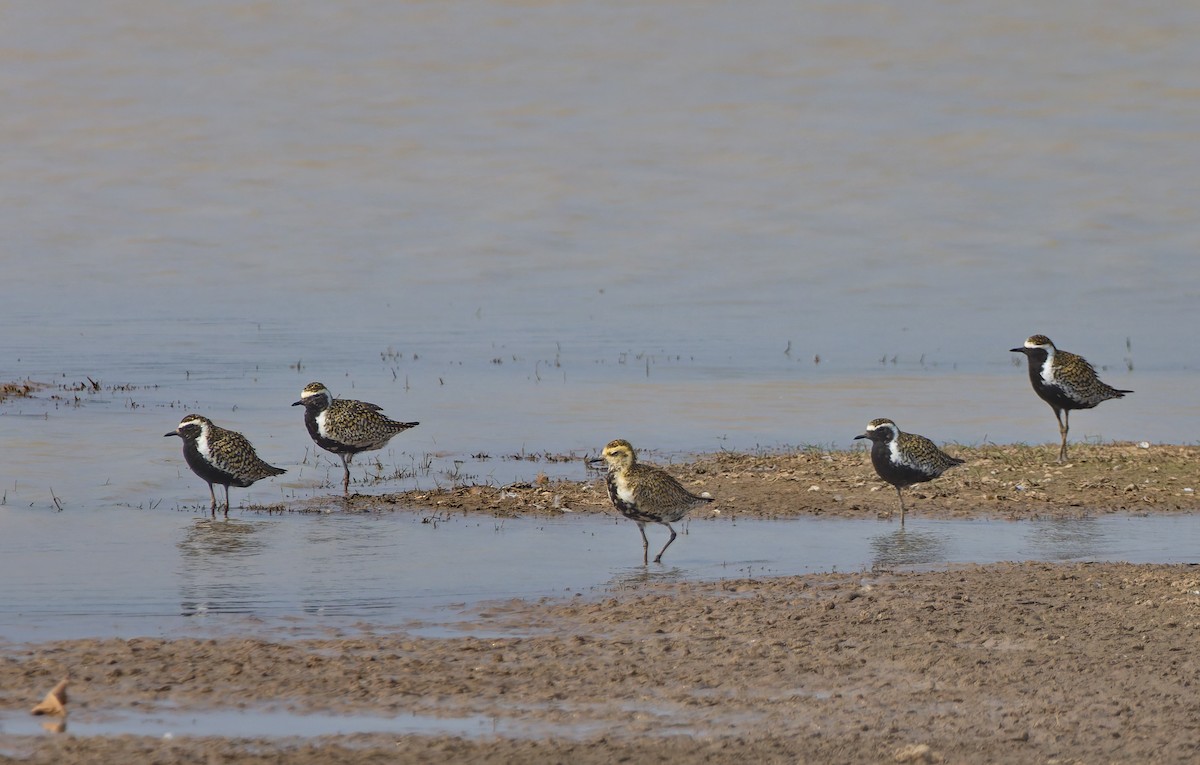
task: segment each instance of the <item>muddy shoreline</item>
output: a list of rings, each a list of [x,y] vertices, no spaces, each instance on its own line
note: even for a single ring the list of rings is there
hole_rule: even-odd
[[[946,446],[948,452],[967,461],[934,481],[905,488],[906,505],[910,514],[935,518],[999,517],[1012,519],[1077,516],[1096,513],[1189,512],[1200,508],[1200,447],[1115,443],[1072,445],[1070,463],[1056,464],[1057,447],[1016,445],[970,447]],[[806,516],[857,518],[888,517],[898,510],[896,491],[876,476],[866,450],[835,451],[812,448],[796,452],[759,454],[723,453],[703,456],[684,464],[660,464],[695,492],[708,491],[717,501],[700,511],[733,517],[776,519]],[[500,516],[589,512],[613,513],[598,472],[590,472],[586,481],[546,480],[503,486],[469,485],[436,490],[351,496],[349,506],[358,512],[417,507],[433,511],[482,512]],[[330,498],[315,499],[313,507],[325,507]]]
[[[57,641],[5,647],[0,662],[0,702],[5,710],[27,710],[64,675],[72,676],[70,711],[77,719],[108,712],[137,716],[140,709],[282,711],[298,714],[492,719],[498,732],[470,736],[371,734],[290,738],[266,729],[251,738],[72,735],[67,733],[3,737],[0,762],[66,763],[140,761],[164,763],[471,762],[932,762],[1005,763],[1188,762],[1200,757],[1200,659],[1200,565],[1000,563],[929,571],[894,570],[627,586],[602,596],[489,603],[459,626],[460,636],[427,637],[366,626],[360,633],[299,641],[262,633],[220,639],[150,638]],[[1108,512],[1145,513],[1194,511],[1200,451],[1193,447],[1116,444],[1073,446],[1074,463],[1055,465],[1049,447],[946,447],[969,463],[908,495],[911,517],[1065,517]],[[804,516],[875,517],[892,513],[896,494],[876,479],[864,453],[809,450],[793,454],[713,455],[667,467],[690,487],[713,493],[720,514],[768,518]],[[439,491],[352,498],[353,510],[418,506],[430,512],[512,514],[610,511],[597,476],[581,482],[549,481],[509,487],[465,486]]]

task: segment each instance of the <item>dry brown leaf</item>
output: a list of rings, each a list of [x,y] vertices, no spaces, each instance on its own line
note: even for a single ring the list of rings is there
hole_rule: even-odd
[[[64,677],[45,697],[40,703],[31,710],[32,715],[46,715],[65,716],[68,697],[66,689],[70,678]]]

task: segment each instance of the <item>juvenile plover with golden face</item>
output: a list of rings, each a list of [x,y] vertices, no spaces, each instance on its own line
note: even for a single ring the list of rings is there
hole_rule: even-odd
[[[892,420],[878,417],[869,423],[865,431],[854,439],[868,439],[872,442],[871,451],[872,463],[877,473],[882,479],[896,488],[900,503],[902,526],[905,518],[905,508],[901,491],[903,487],[934,480],[948,469],[965,462],[943,452],[934,443],[924,436],[902,432]]]
[[[1054,411],[1059,427],[1061,441],[1058,462],[1063,463],[1067,458],[1067,439],[1069,427],[1069,411],[1076,409],[1090,409],[1107,400],[1121,397],[1134,391],[1115,389],[1099,379],[1093,366],[1080,355],[1057,349],[1047,336],[1038,334],[1028,338],[1022,347],[1012,348],[1011,352],[1024,354],[1028,360],[1028,371],[1033,389]]]
[[[188,465],[194,473],[208,483],[212,502],[212,514],[214,518],[218,504],[213,484],[219,484],[225,486],[224,515],[228,516],[230,504],[229,489],[230,485],[245,488],[264,478],[284,474],[285,470],[268,464],[259,458],[251,444],[242,434],[216,426],[210,419],[197,414],[188,414],[181,421],[176,430],[166,433],[164,437],[178,436],[183,439],[183,454]]]
[[[300,398],[293,406],[305,406],[305,423],[310,436],[318,446],[339,456],[344,466],[344,494],[348,496],[350,478],[349,465],[356,453],[382,449],[394,435],[419,425],[419,422],[397,422],[384,415],[378,405],[350,399],[335,399],[323,383],[313,382],[304,387]]]
[[[600,457],[587,460],[588,466],[597,467],[602,463],[607,465],[606,483],[609,497],[616,509],[624,516],[636,522],[643,540],[644,564],[648,562],[648,541],[645,531],[646,523],[655,523],[667,526],[671,536],[653,561],[660,564],[663,554],[677,536],[671,524],[682,519],[696,506],[713,501],[711,497],[694,495],[682,486],[678,480],[659,468],[638,462],[635,451],[629,442],[622,438],[607,443]]]

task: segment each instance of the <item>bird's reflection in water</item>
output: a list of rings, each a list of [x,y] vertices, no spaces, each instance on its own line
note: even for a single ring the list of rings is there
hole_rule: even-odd
[[[872,561],[874,567],[881,568],[909,565],[925,565],[944,562],[946,558],[946,539],[944,535],[934,532],[913,530],[901,527],[895,531],[871,537],[870,545],[873,552]]]
[[[210,558],[221,556],[254,554],[262,549],[262,542],[255,538],[254,534],[261,528],[262,524],[222,519],[200,518],[188,529],[184,538],[177,544],[186,564],[190,562],[208,564]]]
[[[651,584],[678,582],[685,578],[686,570],[677,566],[668,567],[652,564],[629,568],[619,571],[608,581],[607,587],[615,589],[630,588],[635,588]]]
[[[1107,535],[1105,530],[1095,517],[1053,519],[1036,522],[1030,526],[1027,536],[1029,543],[1042,556],[1050,560],[1065,560],[1104,557],[1112,543],[1111,530]]]
[[[186,616],[215,612],[236,613],[250,613],[254,594],[252,561],[265,548],[265,544],[257,535],[267,524],[224,519],[200,518],[188,528],[184,537],[177,544],[181,557],[181,613]]]

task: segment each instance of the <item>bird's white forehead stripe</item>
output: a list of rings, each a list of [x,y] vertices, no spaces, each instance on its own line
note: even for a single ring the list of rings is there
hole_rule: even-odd
[[[1039,344],[1034,343],[1029,340],[1024,342],[1024,347],[1032,349],[1041,348],[1046,347],[1046,346]]]
[[[190,418],[185,420],[180,423],[180,427],[184,427],[190,425],[204,426],[201,420]]]
[[[302,392],[301,397],[302,399],[318,395],[324,394],[325,390],[321,389],[322,390],[310,391],[306,390]]]

